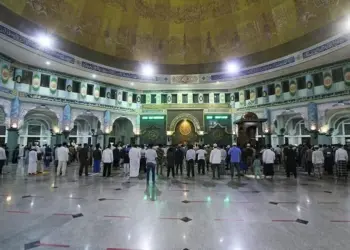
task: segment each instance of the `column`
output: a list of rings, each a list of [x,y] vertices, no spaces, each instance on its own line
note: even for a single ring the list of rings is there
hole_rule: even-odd
[[[63,138],[61,137],[63,137],[62,133],[56,133],[55,138],[56,136],[56,144],[62,144],[63,142]]]
[[[57,144],[56,140],[57,140],[56,134],[53,134],[52,132],[51,137],[51,148],[52,148]]]
[[[318,131],[310,131],[310,144],[312,145],[316,145],[320,144],[318,142]]]
[[[92,145],[95,147],[97,143],[97,135],[93,134],[95,135],[92,135]]]
[[[280,145],[280,146],[285,144],[284,139],[284,135],[278,135],[278,145]]]
[[[135,143],[136,145],[140,145],[140,135],[135,135]]]
[[[265,133],[264,135],[265,141],[265,145],[272,145],[271,137],[271,133]]]
[[[106,148],[108,146],[109,140],[109,134],[105,133],[103,135],[103,144]]]
[[[332,136],[327,134],[323,134],[319,133],[318,136],[318,144],[322,144],[322,145],[326,144],[327,145],[331,145],[332,143]]]
[[[18,129],[14,128],[10,128],[9,130],[8,128],[7,139],[7,145],[9,152],[9,157],[8,161],[11,162],[12,160],[12,156],[13,152],[17,146],[18,144]]]

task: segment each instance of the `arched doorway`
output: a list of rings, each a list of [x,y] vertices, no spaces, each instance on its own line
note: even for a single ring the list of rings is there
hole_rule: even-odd
[[[110,133],[109,140],[110,143],[135,144],[135,136],[133,130],[133,125],[131,121],[128,118],[124,117],[118,117],[114,122],[112,128],[112,132]]]
[[[192,144],[198,143],[199,139],[195,129],[195,127],[191,120],[185,119],[183,119],[176,124],[175,131],[172,138],[172,143],[175,144]]]
[[[86,114],[82,115],[79,115],[74,121],[74,125],[69,135],[69,141],[70,143],[81,144],[92,144],[92,131],[93,129],[96,134],[100,128],[101,124],[97,117],[92,114]]]
[[[48,144],[46,145],[51,145],[51,129],[58,124],[58,118],[54,112],[45,108],[36,108],[29,111],[24,117],[24,121],[22,125],[19,130],[19,144],[24,145],[39,143],[41,145]]]
[[[332,144],[349,144],[350,142],[350,118],[344,116],[337,120],[334,124],[334,129],[332,137]]]
[[[287,133],[285,137],[288,144],[296,145],[303,144],[303,143],[310,144],[310,134],[306,127],[304,119],[301,117],[297,117],[292,119],[286,125],[286,129]]]

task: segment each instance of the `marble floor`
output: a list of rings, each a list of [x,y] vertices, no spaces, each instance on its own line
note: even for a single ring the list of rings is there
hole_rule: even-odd
[[[56,181],[50,169],[43,176],[24,177],[19,174],[15,167],[0,179],[0,250],[39,249],[115,250],[119,249],[160,250],[227,250],[276,250],[283,249],[303,250],[350,249],[350,209],[349,186],[343,181],[335,182],[331,179],[317,180],[313,177],[301,176],[297,179],[288,180],[281,174],[277,175],[274,180],[258,180],[248,177],[232,181],[227,176],[220,180],[213,180],[208,176],[197,176],[193,179],[182,178],[172,179],[159,178],[155,186],[146,187],[144,179],[132,179],[129,183],[115,171],[112,178],[103,178],[97,175],[77,177],[77,166],[70,166],[67,177],[58,177]]]

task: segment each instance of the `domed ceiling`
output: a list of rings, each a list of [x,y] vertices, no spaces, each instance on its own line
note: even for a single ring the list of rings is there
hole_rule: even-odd
[[[197,67],[188,68],[191,73],[198,73],[218,69],[214,65],[232,58],[248,58],[248,64],[261,63],[299,50],[328,38],[332,32],[329,26],[350,12],[350,1],[345,0],[166,0],[0,0],[1,4],[20,17],[43,26],[49,31],[80,48],[88,49],[98,59],[102,58],[95,53],[102,53],[107,61],[120,60],[120,68],[131,69],[131,62],[150,61],[156,64],[164,65],[164,71],[169,74],[172,66],[176,74],[182,66],[183,72],[188,65],[202,65]],[[260,58],[252,61],[252,55],[256,55]],[[67,50],[72,53],[72,46],[66,46]],[[292,46],[290,41],[298,41]],[[316,35],[312,33],[321,29]],[[283,49],[282,45],[288,46]]]

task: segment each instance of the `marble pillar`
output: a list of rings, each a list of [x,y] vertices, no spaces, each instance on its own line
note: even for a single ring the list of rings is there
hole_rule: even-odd
[[[56,134],[52,134],[51,137],[51,145],[49,145],[53,148],[57,143],[56,140],[57,142],[57,138]]]
[[[135,135],[135,143],[136,145],[140,145],[140,135]]]
[[[265,141],[265,145],[271,145],[272,143],[271,137],[271,133],[265,133],[264,135]]]
[[[63,137],[62,133],[56,133],[55,138],[56,136],[56,144],[62,144],[63,142]]]
[[[320,144],[318,142],[318,131],[310,131],[310,144],[312,145],[316,145]]]
[[[278,145],[280,145],[280,146],[285,144],[284,137],[284,135],[278,135]]]
[[[109,138],[110,134],[106,133],[104,133],[103,136],[103,143],[104,147],[107,147],[109,142]]]
[[[92,135],[92,145],[95,147],[97,143],[97,135]]]
[[[7,140],[7,145],[9,152],[9,157],[8,161],[11,162],[12,160],[12,156],[13,152],[17,146],[18,144],[18,129],[13,128],[9,128],[11,129],[8,129]]]

